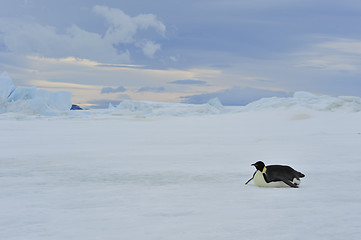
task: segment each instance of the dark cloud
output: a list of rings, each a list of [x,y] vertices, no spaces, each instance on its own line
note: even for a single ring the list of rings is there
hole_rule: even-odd
[[[131,98],[129,95],[125,94],[119,94],[118,97],[120,99],[126,100],[130,100]]]
[[[97,67],[112,68],[132,68],[136,69],[145,68],[145,67],[141,65],[137,65],[121,64],[99,64],[95,66]]]
[[[165,88],[163,87],[142,87],[138,89],[138,92],[155,92],[159,93],[161,92],[165,92]]]
[[[101,90],[101,94],[115,93],[120,92],[125,92],[127,89],[122,86],[117,87],[119,88],[105,87]]]
[[[168,83],[172,84],[187,85],[204,85],[208,83],[205,81],[197,80],[193,80],[189,79],[187,80],[178,80],[170,82]]]
[[[233,88],[221,91],[216,92],[190,96],[182,97],[184,103],[200,104],[207,103],[211,99],[217,97],[219,98],[223,105],[234,106],[239,106],[246,105],[249,103],[265,97],[287,97],[292,96],[292,94],[280,91],[265,90],[261,89],[246,87],[248,88],[233,87]]]

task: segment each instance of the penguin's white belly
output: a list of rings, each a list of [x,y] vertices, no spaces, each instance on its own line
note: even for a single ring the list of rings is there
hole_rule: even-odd
[[[282,181],[271,182],[267,183],[264,178],[262,173],[259,171],[257,171],[253,179],[254,182],[257,186],[262,187],[290,187]],[[293,183],[297,185],[301,184],[300,183],[300,180],[298,180],[295,178],[294,180],[293,178]]]

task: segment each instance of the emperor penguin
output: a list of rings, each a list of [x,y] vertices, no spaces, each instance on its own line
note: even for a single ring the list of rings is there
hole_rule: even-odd
[[[257,186],[262,187],[285,187],[289,186],[297,189],[300,183],[300,178],[306,177],[304,174],[295,170],[289,166],[277,165],[270,165],[266,166],[261,160],[251,165],[255,167],[256,169],[255,173],[254,173],[252,178],[244,184],[248,184],[252,179]]]

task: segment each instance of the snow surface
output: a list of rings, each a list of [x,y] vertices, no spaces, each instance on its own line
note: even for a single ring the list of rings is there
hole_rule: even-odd
[[[30,240],[77,240],[81,239],[94,240],[142,239],[146,240],[255,239],[359,239],[361,232],[361,187],[360,180],[361,158],[361,122],[360,99],[356,97],[338,97],[318,96],[300,91],[290,98],[274,98],[262,99],[243,107],[226,107],[215,99],[206,104],[196,105],[125,101],[117,106],[99,110],[76,111],[64,110],[51,107],[51,111],[60,114],[51,114],[47,111],[29,111],[28,99],[40,99],[34,106],[51,106],[49,99],[61,105],[65,97],[39,97],[45,93],[31,88],[24,90],[16,88],[10,95],[13,102],[3,99],[0,117],[0,239],[13,240],[25,239]],[[252,183],[244,185],[256,169],[249,165],[261,159],[267,164],[280,164],[289,165],[305,174],[299,188],[259,188]],[[16,103],[15,109],[9,109],[9,104]]]
[[[0,239],[14,240],[65,239],[109,240],[114,239],[191,239],[359,239],[361,232],[361,193],[360,184],[361,154],[361,112],[353,111],[347,105],[337,111],[320,110],[287,104],[288,108],[263,107],[258,110],[247,111],[243,108],[220,107],[220,112],[199,114],[206,106],[167,104],[145,103],[139,105],[128,102],[115,108],[99,111],[69,111],[69,115],[53,116],[44,116],[15,113],[0,114]],[[267,164],[287,164],[306,174],[299,189],[285,188],[258,188],[253,183],[243,184],[252,176],[254,169],[250,164],[262,159]],[[302,101],[290,98],[291,102]],[[125,116],[125,112],[136,115]]]

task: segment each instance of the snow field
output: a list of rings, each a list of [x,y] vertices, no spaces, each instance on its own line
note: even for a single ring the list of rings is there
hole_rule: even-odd
[[[361,194],[359,181],[361,162],[359,151],[361,144],[361,112],[323,112],[301,108],[268,110],[197,116],[145,118],[126,118],[114,116],[79,118],[27,117],[21,120],[2,118],[0,122],[0,204],[1,208],[0,229],[0,239],[16,240],[21,239],[148,239],[343,239],[358,239],[361,232],[360,223]],[[283,188],[260,188],[251,183],[244,185],[254,171],[250,164],[262,159],[267,164],[287,164],[306,174],[299,189]]]

